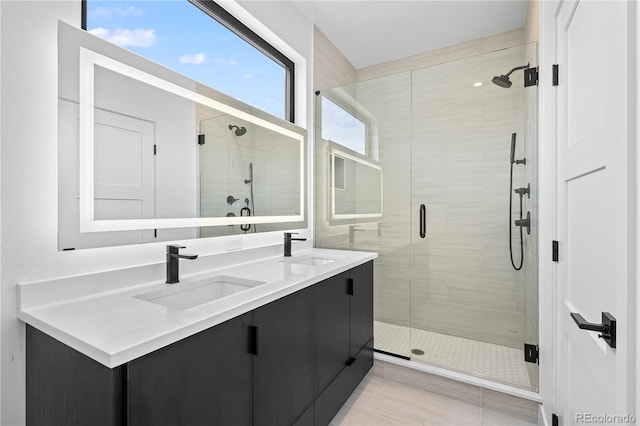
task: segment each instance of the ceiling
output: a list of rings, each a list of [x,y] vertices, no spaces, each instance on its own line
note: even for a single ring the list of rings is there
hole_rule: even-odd
[[[357,69],[424,52],[478,38],[523,27],[527,0],[477,0],[473,1],[437,0],[292,0],[293,4],[319,28]]]

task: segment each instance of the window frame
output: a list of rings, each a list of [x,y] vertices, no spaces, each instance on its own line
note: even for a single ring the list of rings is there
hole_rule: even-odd
[[[284,118],[294,124],[295,122],[295,63],[272,45],[261,37],[213,0],[185,0],[231,31],[279,65],[285,70],[285,111]],[[87,4],[88,0],[81,0],[81,28],[86,31],[87,29],[87,15],[88,9]]]

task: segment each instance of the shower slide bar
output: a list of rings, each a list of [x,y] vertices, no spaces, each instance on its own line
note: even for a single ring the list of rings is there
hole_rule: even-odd
[[[527,217],[523,219],[523,199],[524,195],[530,196],[530,184],[522,188],[513,189],[513,170],[514,164],[518,165],[519,164],[526,165],[526,158],[519,160],[515,160],[516,133],[514,132],[511,136],[510,167],[509,212],[508,211],[509,234],[509,242],[510,260],[513,268],[517,271],[521,270],[523,266],[524,261],[523,228],[527,228],[527,234],[530,234],[531,226],[531,221],[530,212],[527,212]],[[520,261],[517,266],[513,258],[512,235],[512,231],[511,218],[513,206],[513,193],[519,194],[519,204],[520,208],[519,215],[519,219],[514,221],[515,226],[519,227],[520,239]]]

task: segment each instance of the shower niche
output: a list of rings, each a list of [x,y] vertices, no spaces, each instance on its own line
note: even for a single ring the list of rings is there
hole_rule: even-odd
[[[352,99],[341,104],[352,106],[347,112],[368,125],[366,153],[384,173],[380,193],[384,211],[377,217],[354,217],[336,223],[331,216],[331,174],[324,175],[337,141],[326,140],[316,129],[316,242],[319,247],[376,251],[374,302],[375,349],[382,353],[529,390],[538,389],[538,366],[524,361],[524,344],[538,344],[537,113],[537,86],[525,84],[537,63],[535,43],[521,45],[392,74],[321,92],[330,99]],[[317,102],[317,121],[333,117]],[[354,210],[366,199],[356,197]],[[510,245],[514,264],[522,267],[515,271],[510,258]],[[514,132],[518,136],[512,152],[511,143]],[[526,159],[526,163],[511,162],[511,158]]]

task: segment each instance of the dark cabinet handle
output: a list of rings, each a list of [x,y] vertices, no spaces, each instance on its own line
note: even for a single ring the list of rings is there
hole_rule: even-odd
[[[256,355],[258,355],[258,327],[254,326],[250,326],[249,331],[249,353]]]
[[[348,278],[347,281],[347,294],[351,296],[355,295],[354,294],[354,279],[352,278]]]
[[[348,359],[345,363],[345,365],[349,367],[353,365],[355,362],[356,360],[357,359],[352,357]]]
[[[425,204],[421,204],[419,212],[420,216],[420,224],[419,229],[421,239],[426,237],[426,208]]]
[[[578,326],[581,329],[599,332],[602,333],[597,336],[603,338],[608,345],[613,348],[616,348],[616,318],[608,312],[602,312],[602,323],[600,324],[587,322],[581,314],[577,313],[570,313],[571,317]]]

